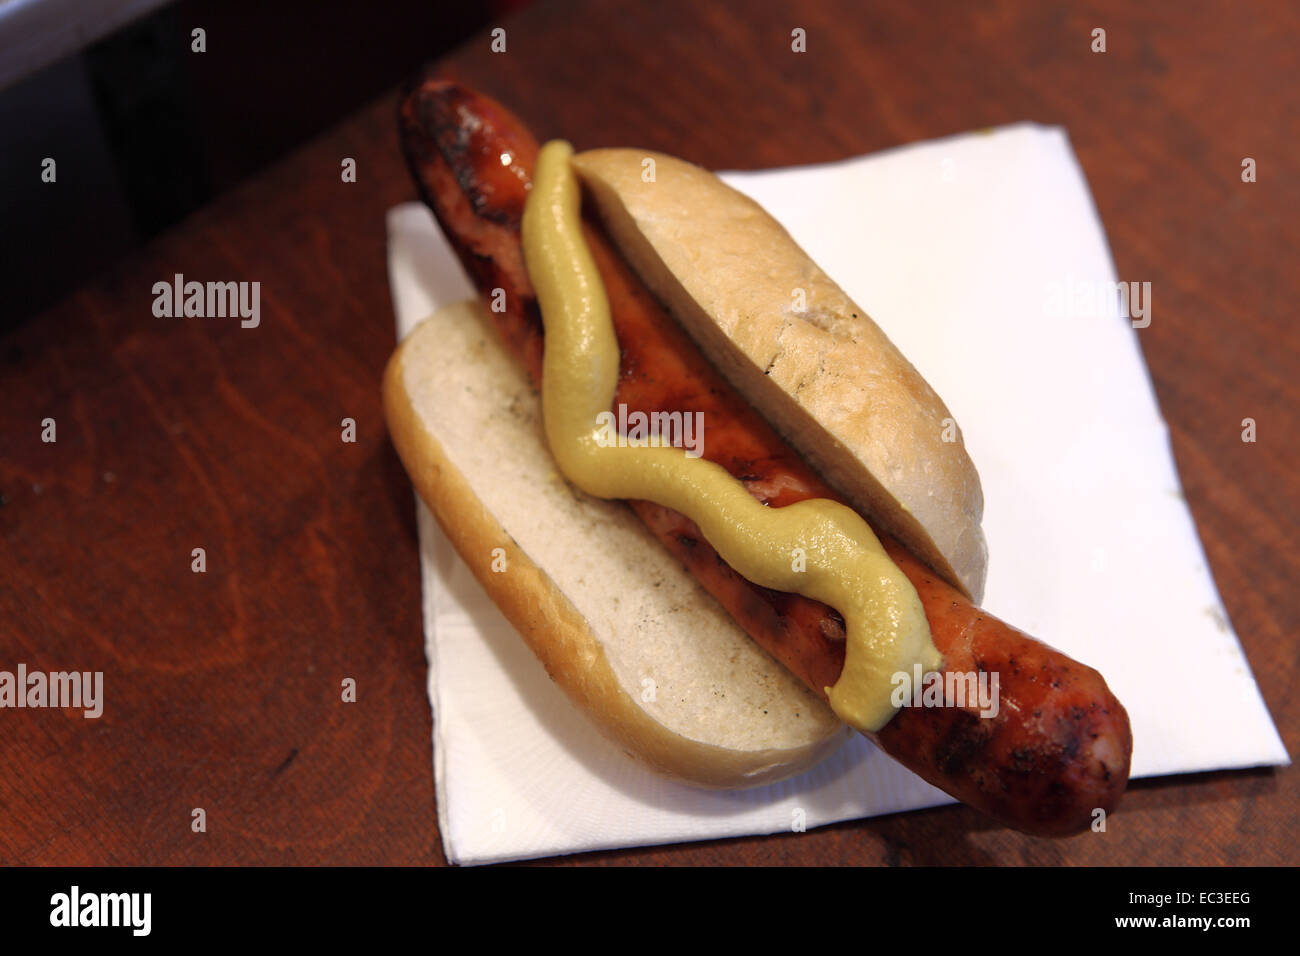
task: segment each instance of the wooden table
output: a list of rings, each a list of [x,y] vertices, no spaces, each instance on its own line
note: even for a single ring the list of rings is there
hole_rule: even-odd
[[[103,670],[107,712],[96,721],[57,710],[0,711],[0,863],[443,863],[435,821],[413,496],[385,433],[377,386],[394,337],[385,263],[384,210],[414,196],[397,149],[390,95],[187,221],[99,281],[0,339],[0,668]],[[1225,603],[1291,753],[1297,753],[1297,473],[1295,434],[1300,177],[1296,8],[1285,2],[1178,6],[1176,15],[1122,2],[1081,10],[1079,3],[706,4],[660,0],[638,12],[595,2],[538,3],[507,23],[508,53],[492,54],[486,33],[445,61],[446,69],[507,102],[542,136],[565,135],[579,147],[627,143],[675,152],[709,167],[757,167],[826,161],[980,127],[1028,119],[1067,127],[1107,228],[1120,276],[1153,283],[1153,322],[1140,335],[1193,512]],[[1109,831],[1052,843],[1007,832],[956,806],[834,826],[808,833],[587,855],[564,863],[938,863],[1149,864],[1297,862],[1299,788],[1294,770],[1202,774],[1135,785]],[[237,320],[155,318],[152,285],[175,275],[261,281],[261,327],[242,330]],[[357,159],[357,183],[340,182],[343,158]],[[1242,183],[1242,158],[1257,160],[1258,182]],[[806,29],[807,53],[791,52],[792,28]],[[1093,28],[1107,30],[1107,52],[1091,52]],[[1258,442],[1241,441],[1244,417],[1257,421]],[[356,420],[356,443],[341,441],[342,419]],[[206,573],[192,572],[193,548],[205,548]],[[357,702],[342,703],[340,686],[355,678]],[[56,443],[41,441],[44,418],[56,420]],[[193,809],[205,809],[206,833],[192,831]]]

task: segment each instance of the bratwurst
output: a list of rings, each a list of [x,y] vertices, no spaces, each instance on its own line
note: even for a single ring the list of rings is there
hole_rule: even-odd
[[[1113,811],[1127,784],[1132,742],[1127,714],[1100,674],[977,608],[963,592],[934,572],[894,538],[873,527],[889,555],[915,587],[946,672],[998,676],[998,706],[992,714],[971,694],[962,706],[904,707],[871,739],[899,762],[947,793],[1013,828],[1040,835],[1065,835],[1088,828],[1100,810]],[[499,103],[453,82],[429,76],[415,83],[400,99],[399,122],[405,155],[419,190],[482,296],[502,307],[489,313],[504,344],[537,386],[541,385],[544,325],[523,260],[520,225],[539,146],[527,128]],[[722,376],[613,248],[597,221],[587,219],[583,229],[607,292],[620,350],[620,372],[615,401],[633,412],[703,413],[710,426],[703,456],[727,469],[759,502],[777,508],[815,497],[843,501]],[[845,622],[834,608],[799,595],[753,585],[722,561],[693,522],[676,512],[646,501],[629,501],[637,515],[755,641],[824,699],[845,664]]]

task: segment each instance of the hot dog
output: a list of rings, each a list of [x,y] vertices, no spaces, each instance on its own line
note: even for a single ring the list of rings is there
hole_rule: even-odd
[[[1009,826],[1040,835],[1064,835],[1088,827],[1098,810],[1113,811],[1126,785],[1132,743],[1127,716],[1098,673],[980,610],[951,575],[946,580],[882,527],[872,525],[885,551],[914,588],[945,671],[999,675],[1000,705],[995,716],[981,715],[979,705],[903,708],[870,736],[887,753],[931,783]],[[402,97],[398,122],[412,178],[483,296],[500,296],[505,308],[489,313],[500,337],[537,387],[543,382],[544,326],[519,235],[539,145],[525,127],[502,106],[453,82],[424,78]],[[607,294],[621,356],[615,401],[633,411],[697,410],[709,423],[704,455],[738,479],[755,499],[775,510],[818,498],[847,503],[716,369],[612,245],[601,223],[588,217],[582,230]],[[654,536],[684,565],[750,637],[823,699],[845,669],[845,624],[841,613],[814,599],[753,584],[726,564],[692,520],[671,509],[643,499],[628,504]]]

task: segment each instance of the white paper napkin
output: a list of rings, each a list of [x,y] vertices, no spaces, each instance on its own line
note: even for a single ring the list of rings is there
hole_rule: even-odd
[[[953,410],[983,481],[990,566],[984,605],[989,611],[1100,670],[1129,711],[1134,735],[1133,777],[1290,762],[1216,591],[1185,501],[1134,329],[1113,299],[1093,295],[1116,278],[1102,227],[1064,130],[1023,124],[905,147],[839,164],[723,176],[762,203],[893,339]],[[448,859],[471,864],[609,848],[776,832],[952,802],[859,737],[801,778],[732,794],[692,789],[645,772],[599,735],[559,692],[456,555],[422,504],[418,505],[438,820]],[[474,293],[428,211],[414,202],[389,211],[389,266],[400,337],[433,310]],[[1163,311],[1155,288],[1146,315],[1152,323],[1179,321]]]

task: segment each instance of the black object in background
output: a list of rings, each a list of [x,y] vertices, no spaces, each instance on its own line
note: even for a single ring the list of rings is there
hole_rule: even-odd
[[[44,69],[0,93],[0,328],[13,325],[52,305],[118,259],[208,201],[404,80],[424,62],[443,55],[517,2],[445,3],[414,0],[374,0],[365,4],[333,0],[180,0],[128,25],[79,53]],[[42,163],[47,156],[55,160],[55,183],[42,182]],[[192,30],[203,29],[206,52],[192,52]]]

